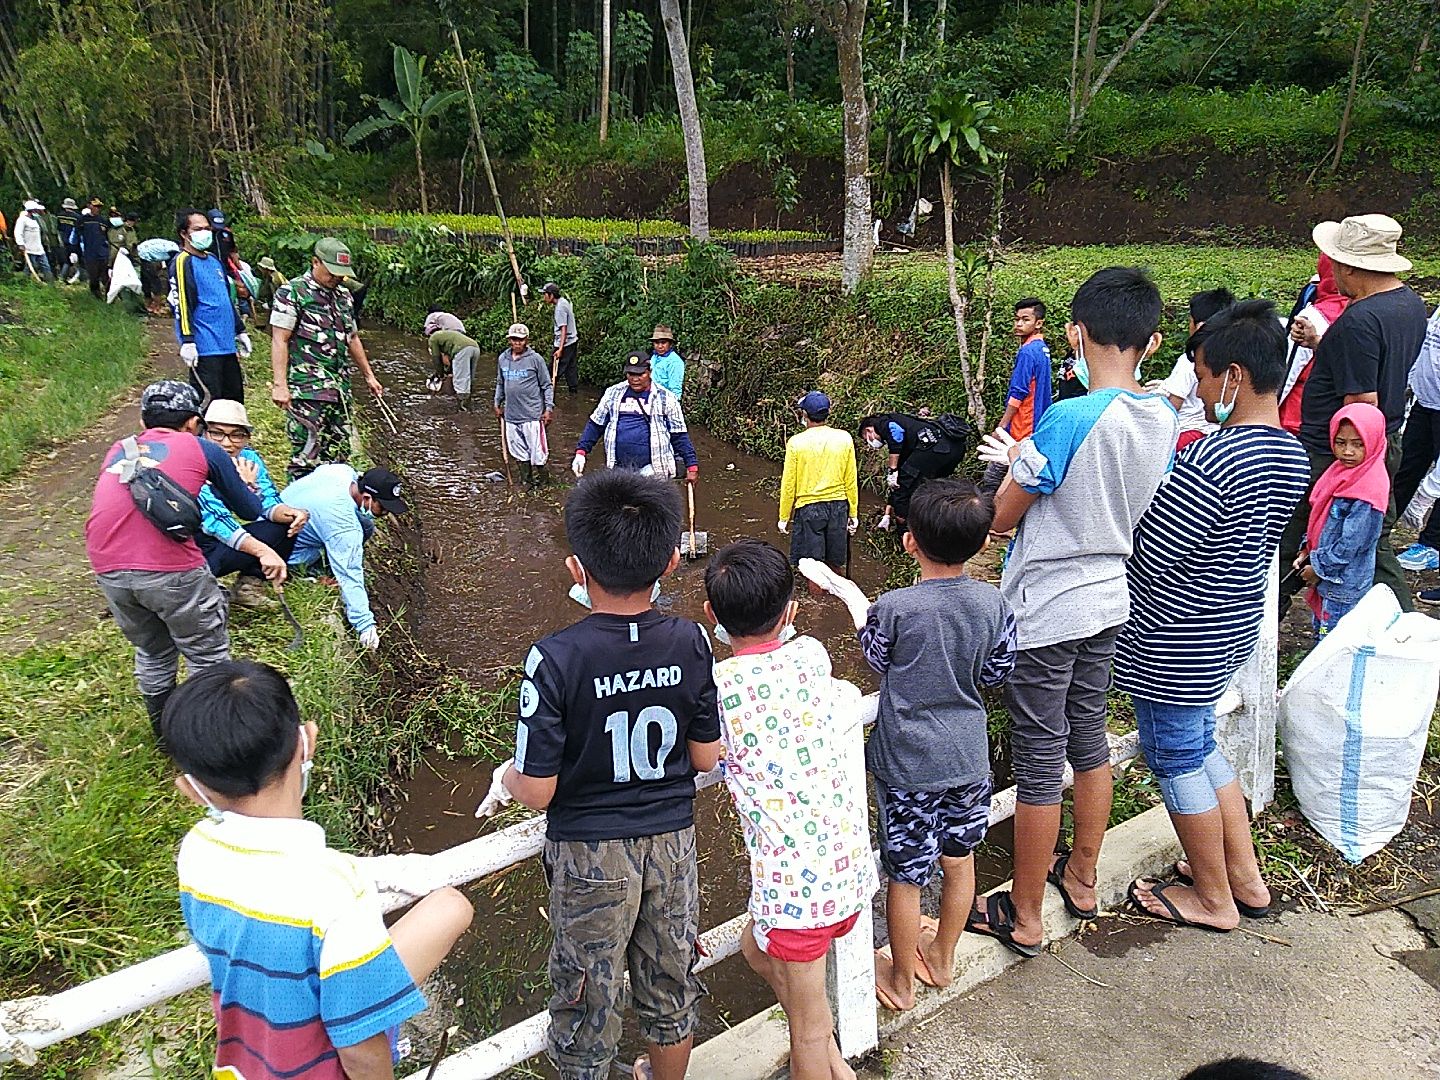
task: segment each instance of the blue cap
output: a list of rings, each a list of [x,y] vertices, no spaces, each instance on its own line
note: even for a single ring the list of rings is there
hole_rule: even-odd
[[[799,401],[799,408],[809,417],[813,419],[821,419],[828,415],[831,407],[831,402],[827,395],[819,391],[810,391]]]
[[[217,208],[213,208],[207,212],[206,216],[214,228],[224,229],[227,225],[227,221],[223,212]]]

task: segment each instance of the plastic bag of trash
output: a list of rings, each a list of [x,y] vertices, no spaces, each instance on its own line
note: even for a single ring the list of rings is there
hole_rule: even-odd
[[[1403,613],[1389,587],[1376,584],[1301,663],[1279,695],[1279,733],[1293,789],[1310,824],[1350,862],[1357,863],[1385,846],[1405,825],[1440,685],[1440,622],[1419,613]]]
[[[141,280],[126,251],[122,248],[117,252],[115,262],[111,270],[107,301],[112,304],[121,291],[128,289],[138,295],[142,294]]]

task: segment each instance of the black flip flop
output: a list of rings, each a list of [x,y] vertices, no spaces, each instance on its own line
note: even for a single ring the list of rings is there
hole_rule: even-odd
[[[1208,924],[1194,922],[1185,918],[1173,904],[1164,897],[1164,890],[1178,882],[1164,882],[1150,878],[1138,878],[1129,885],[1127,892],[1128,901],[1138,913],[1156,921],[1171,923],[1178,926],[1200,929],[1215,933],[1228,934],[1231,930]],[[1167,910],[1169,917],[1156,914],[1145,907],[1138,897],[1137,887],[1143,882],[1149,885],[1151,893]]]
[[[1059,857],[1047,875],[1047,882],[1055,887],[1061,896],[1066,910],[1072,917],[1082,920],[1096,920],[1099,913],[1097,908],[1081,909],[1073,901],[1064,884],[1065,871],[1072,853],[1066,852]]]
[[[1241,916],[1253,920],[1258,920],[1268,917],[1271,913],[1270,905],[1260,906],[1249,905],[1231,896]],[[1194,887],[1194,881],[1191,876],[1180,871],[1178,861],[1171,866],[1173,878],[1178,883],[1190,887]]]
[[[1042,946],[1016,942],[1013,936],[1015,909],[1009,892],[998,892],[986,897],[986,914],[983,920],[973,908],[967,918],[965,930],[979,935],[993,938],[1001,942],[1005,947],[1025,959],[1031,959],[1041,954]]]

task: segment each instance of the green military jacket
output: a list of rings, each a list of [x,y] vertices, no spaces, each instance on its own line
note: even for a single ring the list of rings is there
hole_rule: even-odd
[[[291,331],[287,380],[293,398],[336,401],[349,392],[349,341],[357,331],[351,294],[343,289],[328,289],[319,285],[309,271],[277,289],[272,301],[270,325]]]

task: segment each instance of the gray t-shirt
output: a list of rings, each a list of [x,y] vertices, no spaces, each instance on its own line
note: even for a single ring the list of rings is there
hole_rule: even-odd
[[[518,359],[508,347],[497,357],[497,376],[494,403],[497,408],[504,406],[504,418],[513,424],[540,420],[544,411],[553,408],[554,401],[550,367],[534,350],[528,348]]]
[[[578,338],[578,332],[572,302],[567,298],[562,296],[555,302],[553,314],[553,323],[554,327],[553,346],[558,349],[576,342]]]
[[[1016,623],[995,586],[967,577],[928,580],[883,594],[872,605],[859,636],[866,660],[882,677],[877,722],[866,746],[867,769],[890,788],[911,791],[935,791],[983,780],[990,776],[986,711],[979,688],[999,686],[1015,667]]]
[[[1021,650],[1090,637],[1128,621],[1129,601],[1125,564],[1131,553],[1134,528],[1152,500],[1173,459],[1178,429],[1177,413],[1165,397],[1103,388],[1083,397],[1058,402],[1046,411],[1033,435],[1024,441],[1011,469],[1012,479],[1027,491],[1040,495],[1023,517],[1005,565],[1000,589],[1017,617]]]

